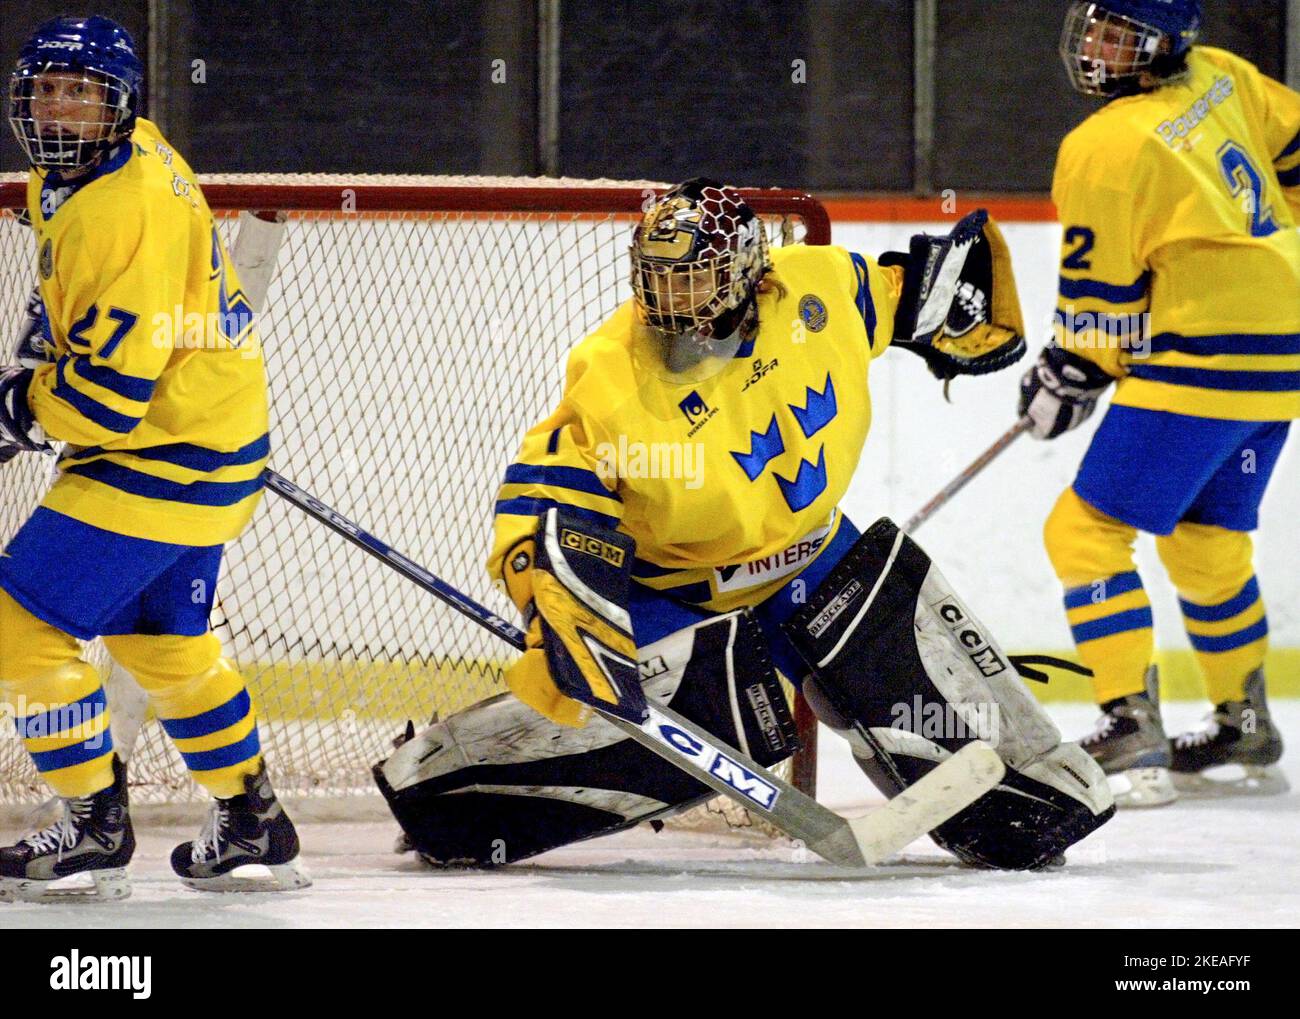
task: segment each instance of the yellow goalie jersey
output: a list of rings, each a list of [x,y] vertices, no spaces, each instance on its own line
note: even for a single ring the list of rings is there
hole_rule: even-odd
[[[1300,95],[1261,74],[1253,65],[1223,50],[1195,46],[1189,54],[1187,78],[1149,93],[1114,100],[1073,131],[1061,145],[1052,192],[1064,230],[1056,330],[1058,343],[1092,360],[1120,379],[1113,401],[1121,405],[1229,420],[1284,420],[1300,416],[1300,150]]]
[[[193,172],[147,120],[141,119],[132,136],[86,176],[69,181],[33,170],[28,183],[28,210],[36,236],[41,287],[58,361],[38,368],[29,393],[30,408],[48,435],[68,443],[60,462],[61,475],[42,505],[88,524],[131,537],[192,546],[215,546],[237,537],[260,499],[262,469],[269,450],[265,368],[252,317]]]
[[[759,329],[720,373],[703,382],[673,384],[637,370],[632,349],[635,308],[630,300],[570,354],[564,396],[554,413],[527,433],[515,463],[507,469],[496,505],[495,540],[487,568],[498,585],[512,548],[537,530],[537,516],[556,504],[628,533],[637,541],[633,578],[676,599],[719,611],[760,603],[826,546],[840,524],[837,507],[855,471],[872,418],[867,376],[871,361],[889,346],[903,273],[837,247],[797,245],[774,250],[769,285],[758,295]]]

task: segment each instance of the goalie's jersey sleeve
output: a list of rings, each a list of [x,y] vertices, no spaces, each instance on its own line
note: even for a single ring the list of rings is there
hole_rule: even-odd
[[[1122,405],[1230,420],[1286,420],[1300,415],[1300,235],[1295,227],[1300,206],[1300,95],[1261,74],[1253,65],[1224,51],[1196,46],[1190,53],[1188,78],[1149,93],[1115,100],[1088,118],[1061,145],[1052,192],[1064,231],[1056,328],[1057,340],[1121,379],[1113,400]]]
[[[768,287],[758,297],[759,329],[720,373],[699,383],[670,383],[638,369],[633,350],[635,311],[630,301],[570,353],[564,394],[555,412],[527,433],[515,462],[507,468],[496,506],[495,539],[488,566],[492,579],[523,603],[529,595],[503,571],[527,565],[519,553],[536,529],[536,516],[558,504],[630,534],[637,542],[633,579],[683,601],[718,610],[759,603],[816,556],[840,526],[837,506],[855,472],[871,419],[867,369],[890,342],[903,272],[837,247],[795,245],[775,250]]]
[[[50,436],[68,443],[60,462],[62,474],[42,503],[49,508],[99,528],[136,538],[197,546],[219,545],[238,536],[260,497],[261,473],[269,448],[265,368],[251,315],[193,172],[147,120],[140,120],[133,136],[87,176],[72,181],[33,172],[28,185],[28,209],[36,235],[40,284],[58,357],[55,363],[38,368],[28,397],[32,412]]]

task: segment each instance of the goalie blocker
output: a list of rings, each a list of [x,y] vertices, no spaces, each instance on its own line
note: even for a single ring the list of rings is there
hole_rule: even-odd
[[[995,748],[1008,769],[1000,785],[930,833],[936,843],[970,864],[1006,869],[1033,869],[1054,863],[1063,851],[1112,817],[1115,809],[1105,776],[1092,758],[1075,743],[1062,743],[1058,729],[1026,689],[1009,660],[948,585],[921,547],[885,517],[868,529],[784,628],[811,671],[803,691],[819,718],[849,741],[857,764],[878,788],[893,797],[964,745],[980,737]]]

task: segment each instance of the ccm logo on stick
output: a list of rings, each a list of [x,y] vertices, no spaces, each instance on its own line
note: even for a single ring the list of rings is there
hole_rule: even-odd
[[[658,734],[661,740],[684,756],[700,759],[711,774],[762,808],[770,810],[779,796],[779,789],[724,754],[698,740],[671,723],[662,722],[657,724]]]

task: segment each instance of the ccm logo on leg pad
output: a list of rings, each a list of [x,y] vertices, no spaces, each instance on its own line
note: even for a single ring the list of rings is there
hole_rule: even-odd
[[[1006,665],[981,632],[973,623],[959,604],[952,600],[945,600],[935,605],[935,610],[966,654],[985,677],[997,675],[1006,669]]]

